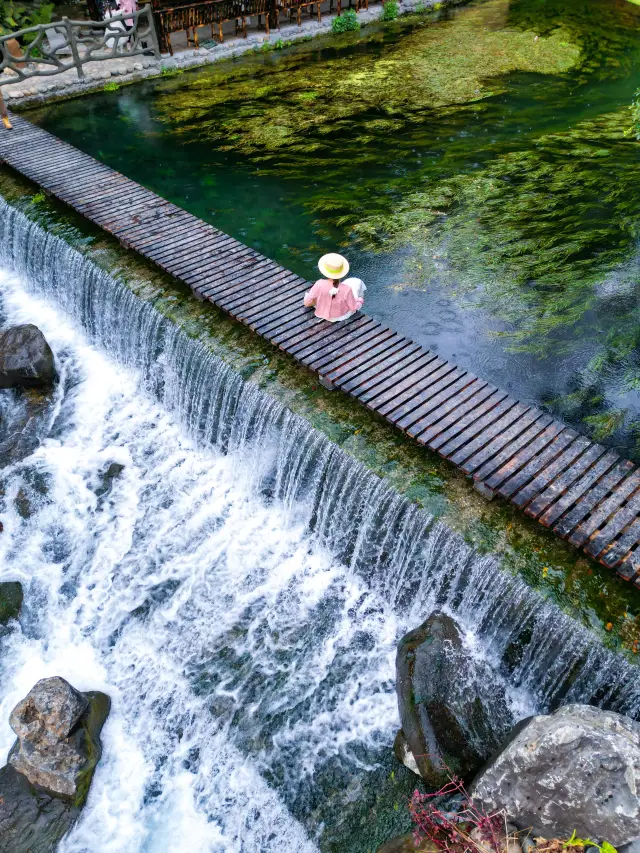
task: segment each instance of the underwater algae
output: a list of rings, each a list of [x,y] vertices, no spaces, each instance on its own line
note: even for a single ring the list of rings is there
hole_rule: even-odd
[[[497,78],[513,70],[553,74],[567,71],[578,62],[580,52],[559,28],[545,38],[507,25],[509,0],[490,0],[457,11],[453,17],[434,26],[413,16],[361,34],[348,34],[332,40],[333,53],[328,62],[313,62],[319,46],[312,42],[278,58],[277,67],[268,61],[225,64],[173,85],[163,86],[155,105],[159,116],[178,133],[211,140],[247,154],[286,160],[295,152],[316,151],[323,144],[334,145],[342,127],[350,126],[354,120],[364,117],[364,133],[358,141],[368,143],[367,130],[377,134],[423,119],[422,111],[454,104],[464,104],[495,94],[504,84]],[[353,45],[364,47],[353,55]]]

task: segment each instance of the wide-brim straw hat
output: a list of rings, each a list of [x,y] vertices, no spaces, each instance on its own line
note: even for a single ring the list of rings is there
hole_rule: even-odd
[[[341,279],[348,274],[350,267],[349,262],[342,256],[336,253],[329,253],[321,257],[318,263],[319,270],[327,279],[336,280]]]

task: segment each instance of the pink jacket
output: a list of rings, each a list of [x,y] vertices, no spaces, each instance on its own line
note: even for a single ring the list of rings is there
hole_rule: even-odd
[[[364,299],[355,297],[350,286],[342,283],[338,286],[338,293],[333,298],[329,293],[333,286],[333,281],[326,279],[320,279],[313,286],[309,292],[305,294],[304,301],[305,306],[309,307],[316,306],[315,316],[326,320],[333,321],[344,319],[362,307]]]

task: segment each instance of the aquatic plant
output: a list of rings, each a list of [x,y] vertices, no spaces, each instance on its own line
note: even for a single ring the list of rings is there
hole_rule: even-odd
[[[640,89],[636,94],[630,108],[632,117],[632,126],[631,131],[637,140],[640,140]]]
[[[360,22],[358,19],[356,11],[352,9],[348,9],[332,20],[332,31],[337,34],[343,33],[351,31],[356,31],[360,29]]]
[[[115,82],[112,81],[107,83],[103,86],[104,91],[115,91],[119,89],[121,85]]]
[[[394,20],[398,17],[399,13],[399,4],[394,0],[387,0],[383,5],[381,20],[385,21],[389,21]]]
[[[184,69],[176,67],[171,67],[162,65],[161,68],[161,75],[164,77],[171,77],[179,75],[184,73]]]

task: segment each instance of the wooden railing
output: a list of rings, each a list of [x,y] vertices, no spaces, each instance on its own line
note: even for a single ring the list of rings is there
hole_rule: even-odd
[[[7,69],[14,73],[3,76],[2,81],[4,85],[36,77],[48,77],[75,68],[80,79],[85,78],[83,66],[90,62],[148,54],[160,59],[160,51],[156,34],[151,6],[147,5],[137,11],[115,15],[103,21],[72,21],[65,17],[61,21],[27,28],[0,38],[0,73]],[[8,43],[11,39],[23,44],[17,52],[13,41],[14,53],[10,52]]]
[[[223,24],[234,20],[236,34],[241,33],[246,37],[246,21],[251,17],[258,17],[258,26],[262,26],[263,16],[266,35],[279,24],[280,14],[287,15],[290,19],[295,15],[298,24],[301,24],[301,13],[303,8],[308,10],[309,15],[321,20],[321,0],[258,0],[200,0],[200,2],[170,4],[165,0],[152,0],[160,48],[163,53],[173,53],[170,37],[171,33],[184,31],[189,44],[199,47],[197,29],[206,26],[211,26],[211,37],[223,41]],[[356,9],[368,8],[368,0],[356,0]],[[336,0],[336,11],[340,14],[342,0]],[[330,0],[330,11],[333,11],[334,0]]]

